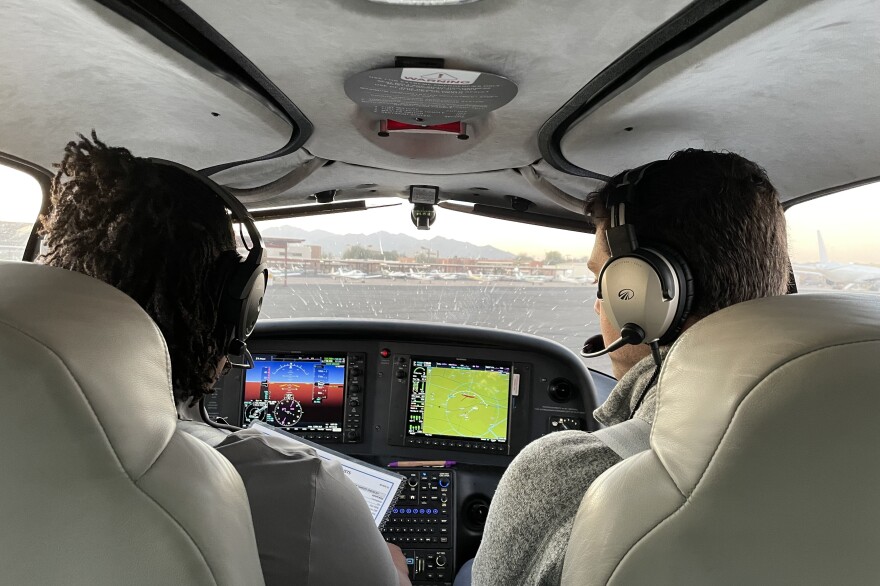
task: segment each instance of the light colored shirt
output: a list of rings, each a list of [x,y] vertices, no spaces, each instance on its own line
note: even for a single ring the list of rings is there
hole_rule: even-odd
[[[259,555],[266,586],[337,586],[354,585],[397,586],[399,579],[389,551],[362,495],[335,462],[326,462],[317,457],[311,448],[283,438],[265,436],[255,430],[248,429],[228,434],[193,421],[180,421],[180,428],[211,444],[231,462],[244,482],[250,504]],[[210,499],[210,493],[192,497]]]

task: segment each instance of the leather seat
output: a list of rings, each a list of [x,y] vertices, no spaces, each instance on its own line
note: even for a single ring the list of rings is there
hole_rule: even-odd
[[[658,405],[648,450],[621,462],[597,479],[582,499],[564,561],[562,585],[613,584],[880,584],[880,498],[880,296],[857,294],[801,295],[756,300],[727,308],[697,323],[673,346],[663,366],[658,382]]]
[[[113,287],[78,273],[27,263],[0,262],[0,389],[3,399],[3,423],[0,433],[0,583],[40,586],[55,584],[120,585],[170,584],[243,586],[263,584],[249,507],[242,481],[230,463],[212,449],[176,428],[176,413],[171,393],[170,364],[165,343],[156,325],[136,303]]]

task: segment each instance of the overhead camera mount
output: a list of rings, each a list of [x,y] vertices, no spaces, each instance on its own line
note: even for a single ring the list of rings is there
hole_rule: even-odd
[[[414,225],[420,230],[429,230],[436,219],[435,205],[439,204],[439,187],[435,186],[411,185],[410,190],[409,201],[413,204],[413,208],[411,212],[411,219]]]

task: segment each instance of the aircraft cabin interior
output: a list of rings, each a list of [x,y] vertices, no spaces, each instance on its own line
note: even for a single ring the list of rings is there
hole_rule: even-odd
[[[7,415],[0,445],[0,584],[211,584],[233,586],[263,583],[250,512],[234,468],[213,447],[181,441],[166,343],[149,317],[121,292],[82,275],[41,266],[48,247],[39,228],[66,143],[93,132],[107,144],[194,170],[224,193],[242,257],[261,253],[259,300],[242,297],[256,321],[235,366],[218,379],[211,394],[185,412],[218,434],[245,428],[288,433],[375,473],[400,474],[399,487],[369,503],[384,541],[400,547],[413,586],[449,586],[480,547],[499,481],[523,449],[553,434],[598,431],[595,415],[618,381],[604,349],[596,311],[597,277],[587,266],[597,227],[584,208],[588,198],[618,174],[688,148],[737,153],[763,166],[776,188],[788,225],[791,295],[738,304],[706,317],[671,346],[657,380],[658,404],[648,449],[618,463],[581,495],[560,574],[561,584],[864,584],[880,582],[880,506],[878,355],[880,351],[880,67],[880,4],[873,0],[546,0],[38,0],[3,0],[0,21],[0,368]],[[281,484],[267,498],[280,510],[298,506]],[[549,496],[559,480],[549,473],[534,484]],[[340,543],[336,564],[347,564],[347,543]]]

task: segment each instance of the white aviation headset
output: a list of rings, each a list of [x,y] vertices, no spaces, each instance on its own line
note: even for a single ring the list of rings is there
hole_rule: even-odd
[[[690,311],[693,295],[693,279],[687,264],[679,254],[667,247],[651,244],[640,246],[637,238],[635,225],[627,222],[626,211],[637,206],[637,187],[650,169],[655,169],[669,161],[661,160],[627,171],[608,196],[605,204],[610,213],[610,221],[606,234],[611,255],[599,274],[597,296],[609,320],[621,333],[621,337],[607,347],[597,352],[589,352],[601,343],[594,338],[587,341],[582,356],[593,357],[608,353],[628,344],[647,344],[652,346],[656,362],[660,363],[658,346],[671,343],[680,333]]]

